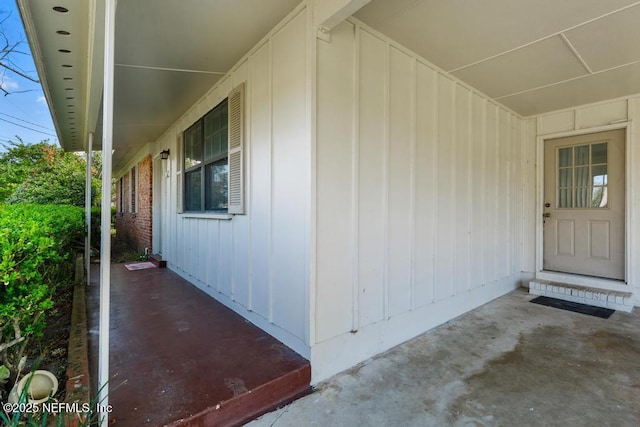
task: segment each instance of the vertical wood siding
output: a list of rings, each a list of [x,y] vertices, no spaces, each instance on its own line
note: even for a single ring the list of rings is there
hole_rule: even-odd
[[[245,151],[246,215],[237,215],[228,221],[177,213],[177,156],[171,159],[171,196],[164,255],[170,267],[205,291],[245,316],[302,354],[309,356],[308,331],[309,242],[310,156],[310,140],[307,133],[309,114],[309,92],[307,11],[303,4],[278,26],[206,95],[156,142],[157,147],[171,147],[172,154],[180,152],[176,146],[177,136],[226,97],[231,88],[246,81],[246,142]]]
[[[317,151],[317,284],[315,330],[317,344],[344,334],[343,344],[359,329],[377,328],[393,335],[393,328],[382,326],[415,311],[429,312],[431,305],[465,300],[470,292],[482,293],[481,287],[506,280],[519,278],[522,255],[521,119],[440,71],[422,59],[355,20],[349,20],[332,30],[330,43],[318,40]],[[381,335],[380,342],[393,340]],[[369,347],[381,349],[378,342]]]

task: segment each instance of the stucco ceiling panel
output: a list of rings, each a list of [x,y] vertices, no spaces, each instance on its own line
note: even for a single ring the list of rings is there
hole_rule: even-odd
[[[640,64],[634,64],[607,72],[591,75],[567,82],[537,90],[499,99],[501,103],[525,116],[533,115],[541,113],[614,98],[636,93],[640,93]]]
[[[587,70],[582,65],[559,36],[556,36],[475,65],[460,70],[452,73],[457,77],[492,97],[499,97],[573,78],[587,74]]]
[[[220,72],[227,72],[242,56],[249,49],[299,3],[299,0],[253,0],[231,1],[189,0],[176,1],[172,0],[154,0],[153,2],[143,1],[121,1],[118,6],[116,36],[116,63],[157,67]],[[148,10],[152,6],[152,13]]]
[[[640,4],[621,13],[616,13],[567,32],[567,37],[593,71],[599,71],[631,63],[640,60]]]
[[[176,121],[182,114],[211,88],[220,77],[218,75],[132,68],[119,66],[116,70],[115,83],[114,106],[116,128],[131,129],[132,124],[138,127],[138,132],[129,135],[125,132],[120,132],[120,137],[113,142],[115,146],[130,144],[140,144],[154,141],[162,133],[157,131],[157,127],[163,125],[165,129]],[[141,133],[140,129],[148,129],[154,131],[146,134]]]
[[[544,0],[530,1],[496,0],[475,1],[461,0],[427,0],[412,2],[406,0],[397,5],[395,1],[383,0],[374,0],[358,12],[355,16],[416,52],[430,61],[448,71],[464,66],[565,30],[619,8],[633,4],[634,0]]]

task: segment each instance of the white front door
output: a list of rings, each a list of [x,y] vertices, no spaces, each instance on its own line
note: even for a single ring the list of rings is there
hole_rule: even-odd
[[[621,280],[625,278],[625,131],[621,129],[612,131],[547,140],[544,144],[544,181],[543,270],[553,271]]]

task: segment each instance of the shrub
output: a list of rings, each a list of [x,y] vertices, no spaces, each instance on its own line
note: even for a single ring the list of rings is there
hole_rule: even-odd
[[[38,144],[27,144],[18,138],[18,142],[11,142],[7,145],[3,145],[6,152],[0,154],[0,203],[31,203],[84,206],[85,200],[86,161],[83,157],[75,153],[67,152],[45,141]],[[100,200],[100,187],[99,170],[101,166],[101,154],[97,152],[94,156],[91,185],[93,202]]]
[[[74,255],[84,243],[83,208],[69,206],[33,205],[22,205],[0,205],[0,357],[15,378],[17,367],[29,339],[40,336],[45,326],[45,317],[47,312],[53,305],[52,297],[56,286],[70,283],[73,277]]]

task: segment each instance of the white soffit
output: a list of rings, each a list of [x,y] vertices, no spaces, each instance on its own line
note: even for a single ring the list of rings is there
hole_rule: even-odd
[[[84,150],[85,140],[83,136],[86,131],[86,114],[88,102],[87,77],[89,42],[89,18],[92,2],[84,1],[61,0],[55,3],[50,2],[19,0],[18,4],[37,68],[44,90],[61,146],[68,151]]]
[[[636,0],[536,0],[489,0],[479,1],[457,0],[373,0],[354,15],[359,19],[500,102],[507,103],[519,113],[525,115],[536,114],[566,107],[566,99],[583,99],[588,103],[619,96],[622,89],[633,90],[635,78],[628,65],[640,60],[640,2]],[[615,73],[616,79],[597,75],[618,67],[622,68]],[[553,87],[553,96],[546,98],[529,92],[548,93],[547,87]],[[513,100],[536,99],[532,106]],[[581,84],[576,83],[574,79],[585,79]],[[592,85],[605,85],[601,87],[586,87]]]
[[[194,0],[118,0],[116,17],[114,116],[114,169],[118,169],[127,158],[158,137],[199,99],[269,31],[299,4],[302,0],[252,0],[230,1]],[[61,144],[65,150],[83,150],[89,132],[96,132],[95,150],[100,150],[103,56],[104,7],[103,0],[17,0]]]
[[[488,95],[495,98],[515,93],[534,87],[538,87],[588,74],[587,70],[573,54],[560,36],[555,36],[498,57],[490,61],[486,61],[454,72],[452,74]]]
[[[282,19],[299,4],[301,0],[253,0],[231,1],[189,0],[119,0],[116,25],[115,116],[115,142],[114,165],[116,169],[144,145],[155,140],[214,85],[237,61]]]
[[[624,64],[640,61],[640,6],[629,9],[624,13],[617,13],[569,31],[564,34],[594,72],[608,69]]]
[[[554,106],[553,110],[562,109],[594,102],[601,100],[611,99],[625,96],[640,93],[640,62],[631,65],[619,68],[603,73],[594,74],[578,79],[569,81],[559,85],[549,86],[536,90],[498,99],[501,103],[525,116],[534,115],[544,111],[550,111],[549,106]]]

